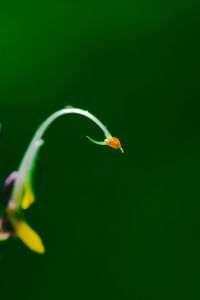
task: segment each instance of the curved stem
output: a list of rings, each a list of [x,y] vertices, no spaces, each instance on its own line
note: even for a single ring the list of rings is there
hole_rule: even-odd
[[[65,108],[56,112],[53,114],[48,118],[43,123],[38,130],[35,135],[35,137],[39,139],[41,138],[48,127],[54,120],[61,116],[65,114],[72,114],[70,113],[78,114],[82,115],[90,119],[95,123],[97,124],[97,126],[101,128],[107,138],[109,138],[111,135],[104,125],[103,125],[101,121],[99,120],[93,115],[87,111],[81,109],[70,107],[69,108]]]
[[[53,114],[43,122],[36,132],[31,141],[19,166],[18,175],[14,185],[10,201],[8,207],[10,209],[16,209],[20,207],[20,197],[21,191],[23,184],[27,181],[31,181],[37,158],[40,148],[44,142],[42,138],[49,125],[53,122],[59,117],[66,114],[77,114],[82,115],[90,119],[100,127],[104,133],[106,138],[112,137],[110,133],[106,128],[97,118],[87,111],[69,106],[65,108],[58,111]]]

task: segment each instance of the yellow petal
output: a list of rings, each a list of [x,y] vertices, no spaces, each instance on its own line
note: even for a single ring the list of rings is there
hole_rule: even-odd
[[[31,188],[29,184],[27,184],[29,183],[25,184],[25,191],[24,195],[22,199],[21,205],[22,209],[26,210],[34,201],[34,195]]]
[[[45,249],[41,239],[37,233],[23,220],[21,216],[13,212],[11,213],[8,212],[8,217],[11,224],[13,228],[16,235],[17,236],[18,236],[27,247],[36,252],[41,254],[45,252]]]

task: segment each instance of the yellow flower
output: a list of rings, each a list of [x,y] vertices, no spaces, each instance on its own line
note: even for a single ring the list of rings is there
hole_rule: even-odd
[[[69,106],[56,112],[46,119],[40,126],[34,135],[27,149],[17,172],[13,172],[6,180],[4,186],[4,199],[5,209],[3,217],[0,220],[0,240],[5,240],[11,236],[14,235],[21,239],[26,246],[37,253],[45,253],[45,248],[41,239],[37,233],[28,225],[23,216],[22,211],[28,209],[33,202],[35,198],[34,196],[32,180],[36,162],[39,151],[44,142],[42,138],[49,125],[59,117],[66,114],[77,114],[82,115],[90,119],[100,127],[104,133],[105,137],[103,142],[96,141],[88,137],[93,142],[100,145],[107,145],[117,149],[119,148],[123,152],[119,139],[112,136],[104,125],[93,115],[87,111]]]

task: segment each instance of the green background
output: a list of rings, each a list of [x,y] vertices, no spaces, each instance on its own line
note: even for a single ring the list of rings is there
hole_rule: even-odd
[[[0,120],[3,125],[3,132],[0,138],[0,184],[4,181],[11,171],[17,169],[25,150],[38,125],[50,114],[68,104],[88,110],[106,124],[113,135],[119,137],[125,150],[124,154],[109,148],[99,147],[85,139],[85,135],[102,140],[102,133],[91,121],[79,116],[64,116],[52,125],[44,136],[45,144],[40,152],[34,178],[36,202],[25,214],[28,221],[42,237],[46,247],[46,254],[41,256],[30,251],[19,240],[13,239],[0,244],[0,281],[1,299],[83,299],[102,300],[135,299],[139,300],[200,299],[200,190],[199,186],[200,156],[199,50],[199,8],[196,1],[96,1],[18,1],[1,4],[0,15]]]

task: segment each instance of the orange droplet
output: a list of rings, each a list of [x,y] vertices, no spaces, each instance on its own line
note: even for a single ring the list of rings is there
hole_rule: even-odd
[[[118,138],[115,137],[111,137],[104,140],[104,141],[106,145],[110,146],[115,149],[121,148],[121,144]]]

